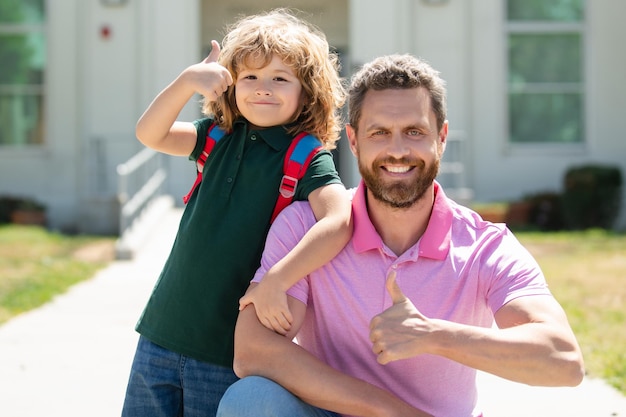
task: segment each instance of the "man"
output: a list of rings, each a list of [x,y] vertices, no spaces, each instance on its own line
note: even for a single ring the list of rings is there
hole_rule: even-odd
[[[478,215],[448,199],[435,180],[448,135],[444,83],[429,65],[407,54],[381,57],[364,66],[353,78],[349,92],[349,124],[346,128],[352,152],[356,155],[363,180],[353,198],[354,238],[331,263],[306,277],[289,290],[289,301],[294,320],[286,338],[259,324],[252,305],[240,312],[235,337],[235,372],[244,378],[230,387],[220,404],[219,416],[348,416],[481,416],[477,408],[476,369],[530,385],[571,386],[579,384],[584,374],[582,354],[562,308],[550,293],[539,266],[504,225],[485,222]],[[307,203],[295,203],[273,224],[256,281],[295,244],[316,221]],[[299,346],[290,341],[297,332]]]

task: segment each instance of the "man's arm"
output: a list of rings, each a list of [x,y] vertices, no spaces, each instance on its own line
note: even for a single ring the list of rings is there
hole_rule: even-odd
[[[290,331],[285,337],[268,329],[258,321],[253,303],[240,312],[235,331],[235,350],[234,367],[236,374],[240,377],[255,375],[265,377],[278,383],[306,402],[321,408],[341,413],[366,417],[427,416],[427,414],[415,409],[393,395],[368,383],[339,372],[330,367],[296,344],[291,340],[303,322],[306,307],[303,303],[290,296],[288,301],[294,320]]]
[[[514,299],[502,307],[495,315],[498,328],[484,328],[428,318],[421,314],[402,292],[395,281],[395,274],[390,274],[387,281],[387,288],[395,304],[372,320],[370,336],[379,361],[384,364],[396,360],[427,353],[439,355],[471,367],[514,381],[531,385],[554,386],[574,386],[580,383],[584,375],[584,364],[580,349],[562,308],[554,298],[547,295],[527,296]]]

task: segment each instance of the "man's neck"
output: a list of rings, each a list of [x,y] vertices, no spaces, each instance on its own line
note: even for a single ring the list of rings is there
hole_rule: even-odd
[[[416,244],[426,230],[432,210],[435,198],[433,185],[424,195],[421,199],[417,201],[409,208],[394,208],[377,200],[370,194],[369,190],[366,191],[366,196],[369,216],[372,223],[382,239],[385,245],[391,249],[396,255],[400,255]]]

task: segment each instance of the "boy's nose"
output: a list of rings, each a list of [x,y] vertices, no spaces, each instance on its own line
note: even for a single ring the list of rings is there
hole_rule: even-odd
[[[256,90],[256,94],[259,95],[271,95],[271,89],[266,82],[260,82],[257,87]]]

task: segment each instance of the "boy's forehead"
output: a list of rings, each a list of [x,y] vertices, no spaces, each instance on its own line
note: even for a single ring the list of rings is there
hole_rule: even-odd
[[[273,52],[265,52],[257,51],[249,53],[240,60],[241,67],[245,68],[254,69],[258,69],[263,68],[269,65],[290,67],[284,58],[277,53]]]
[[[267,65],[272,59],[274,54],[270,53],[266,53],[256,50],[258,51],[251,52],[245,55],[241,61],[241,67],[246,68],[251,68],[256,69],[261,68]]]

